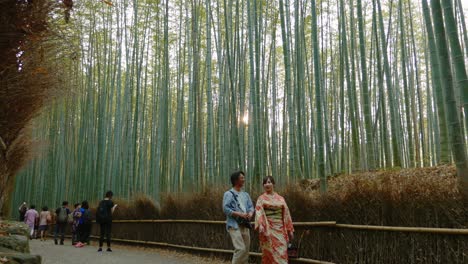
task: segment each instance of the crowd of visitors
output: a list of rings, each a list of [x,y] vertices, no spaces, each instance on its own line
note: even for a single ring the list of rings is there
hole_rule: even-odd
[[[90,238],[93,220],[94,220],[100,225],[100,235],[98,252],[102,252],[104,240],[106,240],[107,246],[107,252],[112,252],[111,243],[112,214],[118,205],[112,202],[113,192],[109,191],[105,193],[105,198],[100,202],[94,215],[90,212],[89,202],[85,200],[80,203],[75,203],[72,211],[70,210],[68,201],[63,201],[61,206],[52,213],[47,206],[43,206],[40,214],[36,209],[36,206],[32,204],[29,207],[25,201],[18,209],[19,213],[19,221],[26,223],[29,228],[29,233],[30,239],[39,239],[46,242],[47,237],[47,233],[52,227],[54,230],[54,241],[55,245],[64,245],[65,239],[65,235],[71,228],[71,244],[76,247],[80,248],[90,244]]]

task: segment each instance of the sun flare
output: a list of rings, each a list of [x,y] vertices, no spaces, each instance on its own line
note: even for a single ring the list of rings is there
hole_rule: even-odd
[[[241,120],[244,124],[248,124],[249,122],[249,117],[248,113],[245,113]]]

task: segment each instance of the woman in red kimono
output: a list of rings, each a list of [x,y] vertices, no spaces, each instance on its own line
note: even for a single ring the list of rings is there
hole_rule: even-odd
[[[287,251],[289,239],[293,239],[294,228],[288,207],[283,197],[273,191],[275,182],[272,176],[268,176],[263,179],[263,184],[265,192],[258,198],[255,210],[256,210],[255,230],[259,232],[260,245],[262,250],[262,264],[288,264],[288,255]]]

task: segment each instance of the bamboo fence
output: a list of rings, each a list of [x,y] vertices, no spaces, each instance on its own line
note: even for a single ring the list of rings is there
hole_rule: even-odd
[[[364,263],[392,263],[396,255],[401,254],[402,263],[466,263],[466,245],[468,245],[468,229],[413,227],[338,224],[334,221],[322,221],[320,222],[297,222],[293,223],[299,236],[309,230],[314,230],[306,241],[300,242],[300,258],[294,259],[293,262],[304,263],[319,263],[323,264],[336,263]],[[113,230],[113,241],[123,243],[163,247],[184,250],[203,252],[211,254],[232,254],[229,238],[224,231],[225,221],[197,220],[153,219],[155,220],[115,220]],[[458,252],[447,252],[445,247],[435,250],[431,248],[434,241],[440,247],[441,243],[445,243],[447,247],[458,247]],[[259,247],[255,233],[253,232],[251,248],[256,251]],[[98,237],[99,228],[96,223],[92,236],[93,240]],[[261,257],[261,253],[256,252],[250,252],[251,257]],[[427,245],[426,253],[420,253],[422,245]]]
[[[350,229],[380,231],[406,232],[419,233],[444,234],[447,235],[468,235],[468,229],[442,228],[414,227],[385,226],[367,225],[341,224],[337,224],[335,221],[321,221],[317,222],[295,222],[293,226],[308,227],[332,227]],[[225,221],[199,220],[180,220],[166,219],[162,220],[158,219],[152,220],[114,220],[113,223],[158,223],[162,224],[167,223],[174,223],[197,224],[204,224],[225,225]]]

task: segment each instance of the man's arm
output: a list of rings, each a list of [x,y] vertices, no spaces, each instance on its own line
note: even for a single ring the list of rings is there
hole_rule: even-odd
[[[227,192],[224,194],[223,201],[223,209],[224,213],[228,216],[238,217],[245,218],[247,217],[247,214],[242,212],[235,211],[235,207],[234,209],[231,205],[233,198],[233,194]]]
[[[232,194],[229,194],[227,191],[224,195],[223,200],[223,211],[225,215],[229,216],[233,216],[234,210],[230,205],[232,201]]]
[[[112,204],[111,211],[112,215],[113,214],[117,206],[117,204]]]

